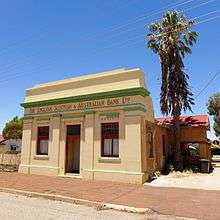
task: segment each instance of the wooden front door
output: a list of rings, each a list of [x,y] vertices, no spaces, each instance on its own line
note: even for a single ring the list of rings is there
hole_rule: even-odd
[[[82,126],[78,125],[68,125],[67,128],[66,147],[66,173],[79,173],[80,169],[80,127]]]

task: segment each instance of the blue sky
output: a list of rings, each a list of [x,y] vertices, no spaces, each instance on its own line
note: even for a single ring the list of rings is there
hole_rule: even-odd
[[[42,0],[38,1],[28,0],[18,0],[12,1],[0,0],[0,25],[1,29],[0,42],[0,97],[1,101],[0,122],[0,131],[9,119],[16,115],[22,116],[23,110],[20,104],[24,100],[25,89],[35,84],[122,67],[128,68],[139,67],[145,71],[147,85],[153,99],[156,116],[160,116],[159,100],[160,86],[160,64],[157,56],[147,49],[145,37],[147,33],[146,25],[162,17],[163,11],[174,9],[181,11],[189,18],[197,18],[198,24],[194,29],[199,32],[199,38],[197,43],[193,48],[193,54],[185,59],[186,68],[190,76],[190,85],[195,96],[199,95],[196,99],[196,104],[193,108],[194,114],[207,114],[206,104],[208,97],[215,92],[219,91],[220,75],[216,77],[204,91],[199,93],[220,68],[219,57],[220,48],[219,44],[220,34],[220,0],[119,0],[68,0],[64,1],[58,0]]]

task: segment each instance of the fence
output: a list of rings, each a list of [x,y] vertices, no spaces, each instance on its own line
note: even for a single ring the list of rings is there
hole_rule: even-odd
[[[0,155],[0,171],[4,171],[9,172],[17,171],[20,163],[21,156],[20,152],[19,154],[3,153],[1,154]]]

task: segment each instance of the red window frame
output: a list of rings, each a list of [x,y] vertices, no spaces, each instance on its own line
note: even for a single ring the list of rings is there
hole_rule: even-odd
[[[114,145],[114,139],[119,139],[119,124],[118,122],[114,122],[112,123],[102,123],[101,126],[101,156],[104,157],[119,157],[119,154],[117,154],[117,155],[113,153]],[[109,154],[105,154],[104,149],[104,140],[107,139],[111,139],[111,153]],[[118,147],[119,149],[119,144]]]
[[[47,148],[47,153],[44,153],[40,152],[40,141],[43,140],[48,140],[49,143],[49,126],[41,126],[37,128],[37,155],[48,155],[48,150]],[[39,130],[43,129],[41,130],[45,129],[46,130],[47,128],[47,131],[48,129],[47,134],[41,134],[44,132],[40,133],[42,132]]]

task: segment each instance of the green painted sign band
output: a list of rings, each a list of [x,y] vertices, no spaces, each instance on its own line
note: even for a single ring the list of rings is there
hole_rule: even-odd
[[[139,95],[143,97],[145,97],[149,95],[150,94],[146,89],[142,87],[137,87],[139,88],[133,88],[121,90],[117,90],[108,92],[97,93],[93,94],[76,96],[70,97],[62,98],[47,100],[32,102],[22,103],[21,106],[25,108],[36,107],[37,107],[60,104],[69,103],[79,102],[96,100],[101,99],[113,98],[122,97]]]
[[[101,116],[114,117],[119,117],[119,112],[105,112],[98,114]]]
[[[130,103],[132,104],[120,105],[116,105],[118,106],[111,105],[107,107],[110,108],[115,107],[119,108],[123,107],[123,110],[128,111],[132,111],[132,109],[130,108],[137,107],[139,108],[142,107],[142,110],[145,109],[144,111],[146,111],[145,106],[143,103]],[[71,110],[59,111],[59,115],[60,114],[62,115],[63,113],[67,114],[71,112],[88,114],[92,114],[96,112],[94,111],[97,110],[101,108],[104,108],[102,107],[98,107],[94,110],[95,109],[88,109],[85,111],[81,111],[79,110],[75,111]],[[50,115],[50,113],[38,113],[36,114],[25,114],[24,118],[25,117],[28,117],[44,115],[45,116]]]
[[[128,106],[123,108],[124,111],[139,111],[146,112],[146,108],[142,106],[137,106],[139,105],[135,106]]]

